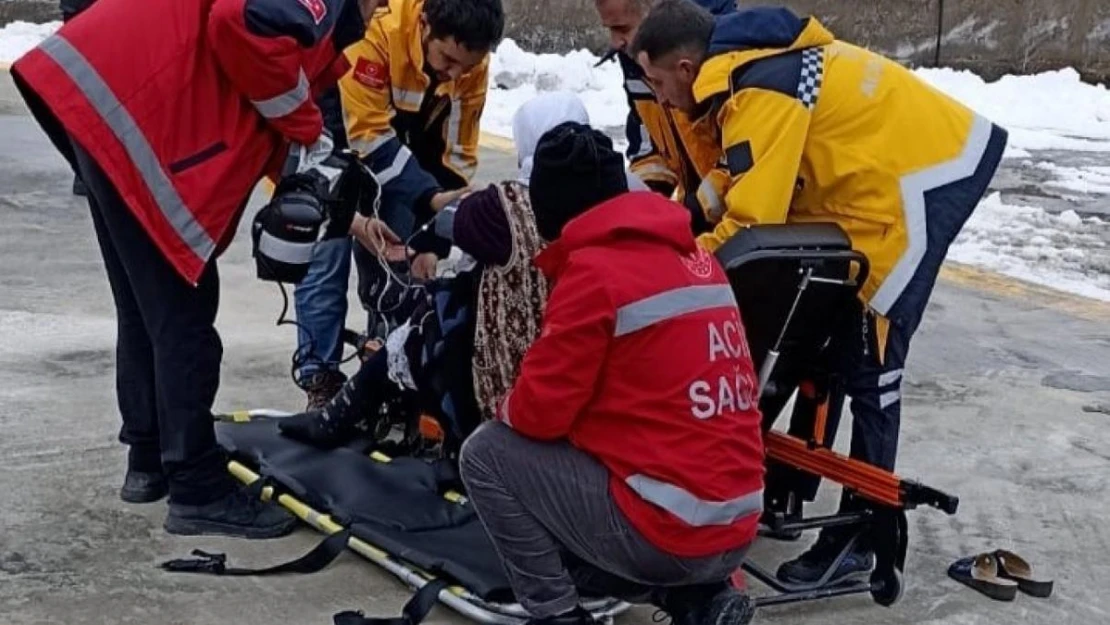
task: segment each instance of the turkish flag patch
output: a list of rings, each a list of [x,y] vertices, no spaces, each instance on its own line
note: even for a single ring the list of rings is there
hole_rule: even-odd
[[[377,89],[384,88],[388,83],[388,71],[385,65],[381,63],[371,61],[360,56],[356,61],[353,73],[354,78],[360,83],[368,87]]]
[[[327,6],[324,0],[296,0],[308,10],[314,21],[318,26],[323,20],[327,13]]]

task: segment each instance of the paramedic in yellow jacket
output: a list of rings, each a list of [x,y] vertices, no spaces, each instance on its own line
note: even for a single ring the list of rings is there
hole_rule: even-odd
[[[411,275],[419,280],[433,275],[437,259],[449,254],[450,243],[419,227],[430,221],[436,211],[459,197],[469,185],[478,165],[479,123],[486,101],[490,52],[503,35],[504,17],[501,0],[392,0],[376,12],[362,40],[345,49],[351,68],[338,84],[343,120],[336,120],[338,148],[346,145],[360,153],[382,184],[380,216],[419,253],[411,262]],[[345,379],[339,370],[352,248],[348,240],[318,244],[308,275],[295,291],[300,361],[297,382],[308,394],[308,410],[321,406],[339,390]],[[386,323],[406,316],[398,300],[405,292],[372,257],[356,245],[353,254],[359,275],[358,290],[364,306],[372,312],[383,311]],[[393,269],[400,274],[409,268],[407,263]],[[371,318],[375,327],[384,319]]]
[[[703,120],[700,124],[709,128],[696,127],[684,112],[660,104],[653,91],[645,82],[642,69],[629,54],[629,47],[639,25],[654,0],[594,0],[602,24],[609,33],[610,51],[598,64],[615,58],[621,67],[629,110],[625,129],[628,146],[625,153],[629,163],[629,170],[652,190],[668,197],[674,196],[691,211],[693,232],[699,234],[711,229],[704,216],[705,209],[698,192],[703,177],[720,163],[720,146],[713,135],[712,120]],[[689,0],[703,7],[717,17],[736,10],[736,0]]]
[[[850,455],[888,470],[894,468],[898,438],[903,362],[950,244],[985,193],[1003,154],[1007,132],[935,89],[898,64],[859,47],[835,39],[814,17],[800,18],[784,8],[747,9],[718,19],[686,0],[660,0],[640,26],[632,48],[661,101],[699,117],[714,120],[726,165],[711,175],[718,193],[708,217],[717,226],[698,240],[713,251],[746,225],[791,222],[837,222],[870,262],[870,274],[861,291],[859,310],[839,333],[837,353],[854,415]],[[826,572],[845,543],[844,534],[826,530],[811,550],[779,569],[778,576],[789,583],[814,582]],[[832,574],[834,580],[870,570],[874,554],[864,545],[851,551]]]

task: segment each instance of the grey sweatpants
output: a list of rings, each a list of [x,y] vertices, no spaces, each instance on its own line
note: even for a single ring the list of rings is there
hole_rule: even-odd
[[[612,596],[633,603],[648,603],[655,588],[722,583],[740,566],[747,548],[703,558],[681,558],[659,551],[632,527],[610,496],[608,471],[597,460],[566,442],[540,442],[521,436],[503,424],[491,421],[478,428],[465,442],[460,453],[460,472],[472,503],[498,551],[517,600],[536,619],[572,610],[579,601],[579,592],[590,597]]]

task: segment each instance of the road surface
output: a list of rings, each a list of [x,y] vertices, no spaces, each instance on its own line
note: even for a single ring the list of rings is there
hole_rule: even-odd
[[[335,611],[356,608],[373,615],[394,616],[408,595],[397,581],[352,555],[345,555],[327,570],[308,576],[227,579],[162,573],[157,563],[197,548],[228,552],[240,566],[262,565],[305,552],[319,537],[307,530],[274,542],[171,538],[161,530],[166,504],[125,505],[116,498],[126,455],[118,443],[113,371],[114,313],[85,203],[69,193],[71,174],[21,107],[6,79],[0,81],[0,428],[0,620],[8,625],[71,623],[93,624],[328,623]],[[933,510],[913,511],[905,598],[889,610],[862,597],[765,610],[760,622],[801,624],[1018,623],[1110,623],[1110,502],[1110,307],[953,267],[938,288],[907,365],[900,473],[961,496],[960,513],[952,518]],[[275,286],[255,280],[245,227],[221,261],[223,293],[218,325],[226,347],[217,409],[260,406],[297,410],[304,400],[289,380],[292,328],[273,325],[282,301]],[[1044,601],[1022,596],[1013,604],[997,604],[945,578],[945,567],[958,557],[993,548],[1013,548],[1058,583],[1055,597]],[[481,180],[510,176],[514,158],[501,151],[482,149]],[[805,545],[767,543],[757,545],[753,555],[764,563],[782,559]],[[651,624],[652,610],[638,609],[620,620],[635,625]],[[431,622],[465,622],[447,609],[435,610]],[[815,510],[828,510],[836,494],[830,490]]]

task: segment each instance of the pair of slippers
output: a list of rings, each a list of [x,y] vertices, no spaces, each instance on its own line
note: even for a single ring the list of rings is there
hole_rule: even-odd
[[[997,550],[957,560],[948,569],[949,577],[974,589],[993,599],[1001,601],[1014,601],[1019,590],[1033,597],[1044,598],[1050,597],[1054,589],[1052,580],[1042,581],[1034,578],[1031,565],[1025,560],[1013,553],[1005,550]]]

